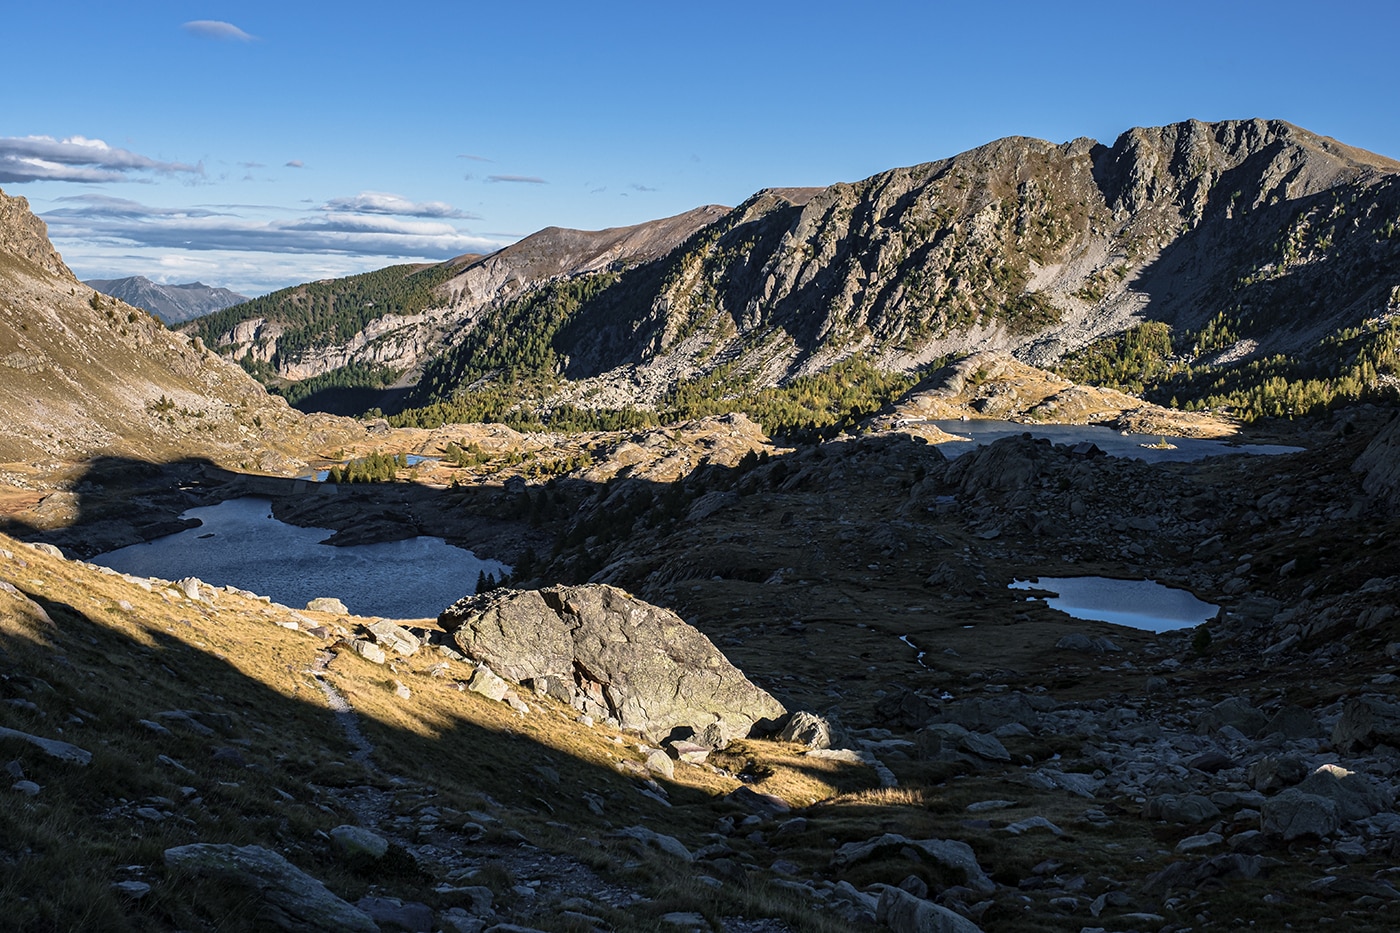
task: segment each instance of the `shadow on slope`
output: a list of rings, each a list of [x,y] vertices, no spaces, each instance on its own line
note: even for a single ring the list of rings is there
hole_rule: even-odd
[[[197,601],[157,587],[151,591],[96,569],[21,549],[0,560],[0,574],[15,590],[0,593],[0,655],[5,661],[0,722],[10,729],[70,742],[93,753],[86,768],[52,759],[32,746],[5,742],[11,772],[39,784],[39,792],[0,811],[0,857],[9,867],[0,886],[8,921],[23,929],[261,929],[265,919],[245,890],[178,877],[162,867],[165,848],[197,842],[259,845],[275,850],[352,901],[371,891],[445,908],[453,899],[434,888],[450,882],[494,887],[498,912],[555,930],[568,927],[558,902],[569,893],[597,899],[616,930],[655,929],[661,913],[681,909],[715,913],[754,909],[762,878],[734,865],[721,892],[676,882],[695,869],[649,849],[642,861],[609,831],[641,821],[682,838],[691,849],[721,815],[741,819],[748,811],[718,798],[736,783],[705,768],[681,765],[665,786],[669,807],[651,795],[636,738],[575,725],[571,711],[531,697],[529,716],[461,689],[471,667],[425,655],[378,667],[314,634],[283,627],[300,621],[286,610],[220,592]],[[419,853],[416,865],[401,856],[362,874],[332,854],[325,833],[341,823],[362,823]],[[363,765],[326,705],[318,676],[348,699],[373,750]],[[829,767],[808,779],[808,785],[860,787],[869,773]],[[809,930],[828,929],[819,918],[769,895],[768,907]],[[560,896],[524,900],[516,886],[533,880],[581,887]],[[650,899],[610,913],[600,890],[638,889]],[[560,858],[572,865],[567,880],[524,876],[529,865]],[[129,900],[111,883],[124,880],[150,883],[150,896]]]

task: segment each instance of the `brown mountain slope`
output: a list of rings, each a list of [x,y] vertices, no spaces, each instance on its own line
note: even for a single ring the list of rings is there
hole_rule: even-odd
[[[187,337],[173,334],[143,311],[97,293],[75,279],[47,239],[45,225],[29,211],[26,200],[0,194],[0,461],[82,461],[101,454],[153,460],[200,456],[233,467],[273,471],[296,469],[295,458],[362,431],[354,423],[318,416],[310,422],[268,393],[242,371]]]

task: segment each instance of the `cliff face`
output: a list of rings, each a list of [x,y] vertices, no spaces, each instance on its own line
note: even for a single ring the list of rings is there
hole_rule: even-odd
[[[73,275],[49,240],[46,224],[30,211],[27,200],[23,197],[9,196],[0,191],[0,257],[19,258],[51,276],[73,281]]]

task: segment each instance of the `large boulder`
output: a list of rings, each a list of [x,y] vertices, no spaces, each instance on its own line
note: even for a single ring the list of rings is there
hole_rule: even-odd
[[[1385,744],[1400,748],[1400,704],[1382,698],[1369,696],[1349,700],[1344,704],[1341,717],[1332,729],[1331,740],[1333,745],[1339,752],[1350,753],[1371,748],[1379,744]]]
[[[775,720],[787,712],[777,700],[750,682],[705,636],[670,611],[644,602],[613,586],[596,584],[538,590],[498,590],[461,599],[438,617],[464,655],[486,664],[501,676],[561,700],[596,718],[612,718],[624,727],[661,735],[686,726],[698,734],[719,722],[735,735],[747,735],[757,722]]]
[[[895,933],[981,933],[980,927],[970,920],[945,907],[923,899],[898,888],[886,885],[881,893],[877,909],[877,919]]]
[[[239,847],[229,844],[196,843],[167,849],[164,854],[166,866],[175,871],[256,892],[264,902],[258,917],[269,926],[290,931],[322,931],[329,933],[378,933],[379,927],[369,916],[332,893],[319,881],[297,868],[276,852],[254,845]]]
[[[1400,508],[1400,417],[1392,419],[1378,434],[1353,464],[1353,471],[1365,474],[1362,483],[1366,492],[1385,501],[1393,508]]]
[[[1286,842],[1303,837],[1325,837],[1335,833],[1342,823],[1337,803],[1332,799],[1318,795],[1306,793],[1297,788],[1289,788],[1264,802],[1261,812],[1261,825],[1265,832],[1282,837]]]

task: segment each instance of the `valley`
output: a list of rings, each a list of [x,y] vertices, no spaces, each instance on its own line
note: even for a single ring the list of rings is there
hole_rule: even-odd
[[[256,320],[229,309],[177,332],[76,282],[18,198],[0,206],[0,516],[0,745],[13,805],[0,811],[0,897],[23,929],[181,929],[915,931],[1393,928],[1399,895],[1400,434],[1391,343],[1400,266],[1396,164],[1274,121],[1132,129],[1112,145],[1006,139],[958,157],[827,189],[768,189],[744,204],[596,234],[550,229],[493,255],[422,269],[397,268],[258,299]],[[304,581],[319,599],[280,604],[251,585],[113,572],[93,557],[195,527],[184,513],[248,497],[340,548],[437,537],[513,572],[473,600],[478,577],[425,563],[375,586],[445,585],[440,617],[386,618],[352,613],[329,582]],[[1073,618],[1010,586],[1017,580],[1089,576],[1161,582],[1220,608],[1206,623],[1160,632]],[[249,372],[286,393],[300,379],[368,401],[353,419],[266,392]],[[369,291],[408,303],[366,322],[311,314]],[[949,438],[990,419],[1007,435],[975,444]],[[365,482],[315,480],[359,462],[380,472]]]

